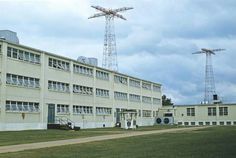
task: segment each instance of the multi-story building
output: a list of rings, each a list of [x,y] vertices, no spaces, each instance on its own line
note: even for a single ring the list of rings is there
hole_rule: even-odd
[[[161,85],[157,83],[151,82],[127,75],[98,67],[82,63],[75,60],[64,57],[4,40],[0,38],[0,130],[13,130],[36,129],[46,129],[48,123],[53,123],[59,117],[64,117],[69,119],[82,128],[111,127],[119,120],[119,112],[125,109],[130,110],[135,110],[137,113],[137,123],[139,126],[152,125],[154,124],[157,111],[161,106]]]

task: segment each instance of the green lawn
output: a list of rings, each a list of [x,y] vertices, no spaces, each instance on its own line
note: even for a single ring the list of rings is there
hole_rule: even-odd
[[[147,135],[136,137],[132,137],[120,139],[89,143],[83,144],[63,146],[44,149],[30,150],[21,152],[4,154],[0,155],[0,157],[6,158],[10,157],[19,158],[23,158],[27,157],[36,158],[70,158],[74,157],[85,158],[122,158],[126,157],[131,158],[158,158],[156,157],[165,158],[175,158],[177,157],[184,158],[236,158],[236,127],[224,126],[226,127],[213,127],[191,132],[182,132],[161,134]]]
[[[26,143],[39,142],[57,140],[87,137],[95,136],[109,134],[115,134],[123,132],[128,132],[132,130],[126,130],[119,128],[99,128],[97,129],[88,129],[77,131],[57,130],[36,130],[20,131],[4,132],[0,132],[0,146],[1,146]],[[149,126],[147,127],[141,127],[135,130],[136,131],[154,130],[158,130],[170,128],[174,128],[177,126]]]

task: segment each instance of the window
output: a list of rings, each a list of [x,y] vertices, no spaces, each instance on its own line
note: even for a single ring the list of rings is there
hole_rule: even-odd
[[[140,81],[135,80],[131,79],[130,78],[129,83],[130,86],[140,88]]]
[[[129,95],[129,100],[133,102],[141,102],[141,98],[140,95],[130,94]]]
[[[195,122],[191,122],[191,125],[194,126],[195,124]]]
[[[109,98],[109,90],[101,89],[96,88],[96,96],[102,97]]]
[[[157,85],[153,85],[153,91],[157,92],[161,92],[161,87]]]
[[[161,99],[157,98],[153,98],[153,104],[155,104],[160,105],[161,103]]]
[[[231,125],[231,121],[227,121],[226,124],[227,125]]]
[[[178,122],[178,125],[182,125],[183,123],[182,122]]]
[[[6,111],[15,112],[39,112],[39,103],[35,102],[30,102],[14,101],[8,101],[10,100],[6,101]]]
[[[69,114],[69,105],[59,104],[57,104],[57,113],[60,114]]]
[[[54,91],[61,92],[65,92],[69,93],[70,92],[69,85],[70,84],[66,83],[54,81],[49,80],[48,83],[48,89]]]
[[[9,74],[9,73],[5,76],[7,77],[6,82],[6,84],[21,86],[23,87],[38,88],[40,87],[39,80],[38,78],[35,78],[23,76],[13,74]]]
[[[93,88],[92,87],[88,87],[79,85],[73,85],[73,93],[81,94],[86,95],[93,95]]]
[[[114,98],[118,100],[128,100],[127,95],[127,93],[119,92],[114,92]]]
[[[151,90],[151,85],[152,84],[143,82],[142,85],[143,90],[144,89]]]
[[[96,78],[104,80],[109,80],[109,73],[97,70],[96,71]]]
[[[151,104],[152,102],[152,101],[151,97],[143,96],[142,97],[142,102],[145,103]]]
[[[8,57],[23,61],[29,62],[35,64],[40,64],[40,55],[33,53],[29,52],[14,48],[10,47],[7,47],[7,55]]]
[[[199,122],[199,125],[204,125],[203,122]]]
[[[73,105],[73,114],[93,114],[93,107],[91,106],[83,106]]]
[[[218,122],[221,124],[219,125],[224,125],[224,122],[222,121]]]
[[[222,116],[227,116],[228,114],[228,107],[219,107],[219,115]]]
[[[184,122],[184,125],[189,125],[189,122]]]
[[[96,114],[99,115],[111,115],[112,113],[112,109],[111,108],[101,107],[96,107]]]
[[[217,125],[217,122],[212,122],[212,125]]]
[[[92,77],[93,75],[93,69],[91,68],[79,65],[75,65],[74,63],[73,68],[75,73],[77,73]]]
[[[187,116],[195,116],[195,108],[187,108]]]
[[[204,124],[209,125],[210,125],[210,122],[207,122]]]
[[[51,67],[62,70],[66,71],[70,71],[70,66],[69,62],[66,62],[64,61],[51,58],[49,58],[49,64],[48,62],[49,67]]]
[[[127,78],[126,77],[118,76],[119,75],[114,75],[114,82],[117,83],[127,85]]]
[[[2,54],[2,46],[0,44],[0,54]]]
[[[208,107],[208,116],[216,116],[216,107]]]
[[[152,111],[150,110],[144,110],[142,111],[143,117],[151,117]]]

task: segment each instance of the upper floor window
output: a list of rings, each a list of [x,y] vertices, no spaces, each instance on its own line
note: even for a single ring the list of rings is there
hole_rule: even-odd
[[[140,81],[135,80],[131,79],[129,81],[129,85],[133,87],[137,87],[140,88]]]
[[[187,108],[187,116],[195,116],[195,108]]]
[[[143,82],[142,85],[143,90],[144,89],[151,90],[151,85],[152,84]]]
[[[142,102],[151,104],[152,102],[151,97],[143,96],[142,97]]]
[[[65,92],[69,93],[70,92],[69,85],[70,84],[56,81],[50,81],[49,79],[48,84],[48,89],[51,90],[61,92]]]
[[[130,101],[139,102],[141,101],[140,95],[130,94],[129,95],[129,99]]]
[[[153,98],[153,104],[161,104],[161,99],[157,98]]]
[[[10,47],[7,47],[7,56],[15,59],[28,62],[36,64],[40,64],[40,55],[33,53],[29,52],[14,48]]]
[[[109,73],[97,70],[96,71],[96,78],[104,80],[109,80]]]
[[[79,73],[84,75],[91,76],[92,78],[93,74],[93,69],[92,68],[84,67],[86,66],[76,65],[74,63],[73,68],[75,73]]]
[[[94,88],[85,86],[77,85],[73,85],[73,93],[75,93],[87,95],[93,95],[93,89]]]
[[[104,97],[109,98],[109,90],[101,89],[96,88],[96,96]]]
[[[114,81],[115,83],[119,83],[122,84],[127,85],[127,78],[125,77],[114,75]]]
[[[69,62],[66,62],[61,60],[50,58],[49,57],[49,61],[48,65],[51,67],[62,70],[66,71],[70,71],[70,66]]]
[[[153,85],[153,91],[158,92],[162,91],[161,90],[161,87],[156,85]]]
[[[38,78],[35,78],[18,75],[12,74],[7,73],[9,74],[5,75],[7,76],[6,80],[6,84],[16,85],[26,87],[34,88],[38,88],[40,87],[39,80]]]
[[[114,98],[120,100],[128,100],[127,93],[119,92],[114,92]]]
[[[216,116],[216,107],[208,107],[208,116]]]
[[[219,115],[222,116],[227,116],[228,114],[228,107],[219,107]]]
[[[0,55],[2,52],[2,46],[0,44]]]

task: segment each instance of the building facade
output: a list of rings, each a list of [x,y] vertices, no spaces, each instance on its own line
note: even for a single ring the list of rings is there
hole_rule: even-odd
[[[193,126],[198,125],[236,125],[236,104],[224,104],[218,103],[220,104],[210,104],[190,105],[184,105],[166,106],[159,109],[158,116],[157,118],[159,118],[163,119],[163,122],[159,124],[165,124],[164,119],[165,118],[170,118],[171,121],[168,121],[173,124],[189,126],[189,125]]]
[[[82,63],[75,60],[53,54],[18,44],[11,43],[4,40],[0,40],[0,130],[46,129],[48,123],[53,123],[59,118],[63,117],[72,120],[76,126],[83,128],[113,127],[119,119],[119,112],[123,110],[137,110],[137,123],[139,126],[152,125],[154,124],[158,109],[161,107],[161,84],[155,83],[105,69],[98,67]]]

